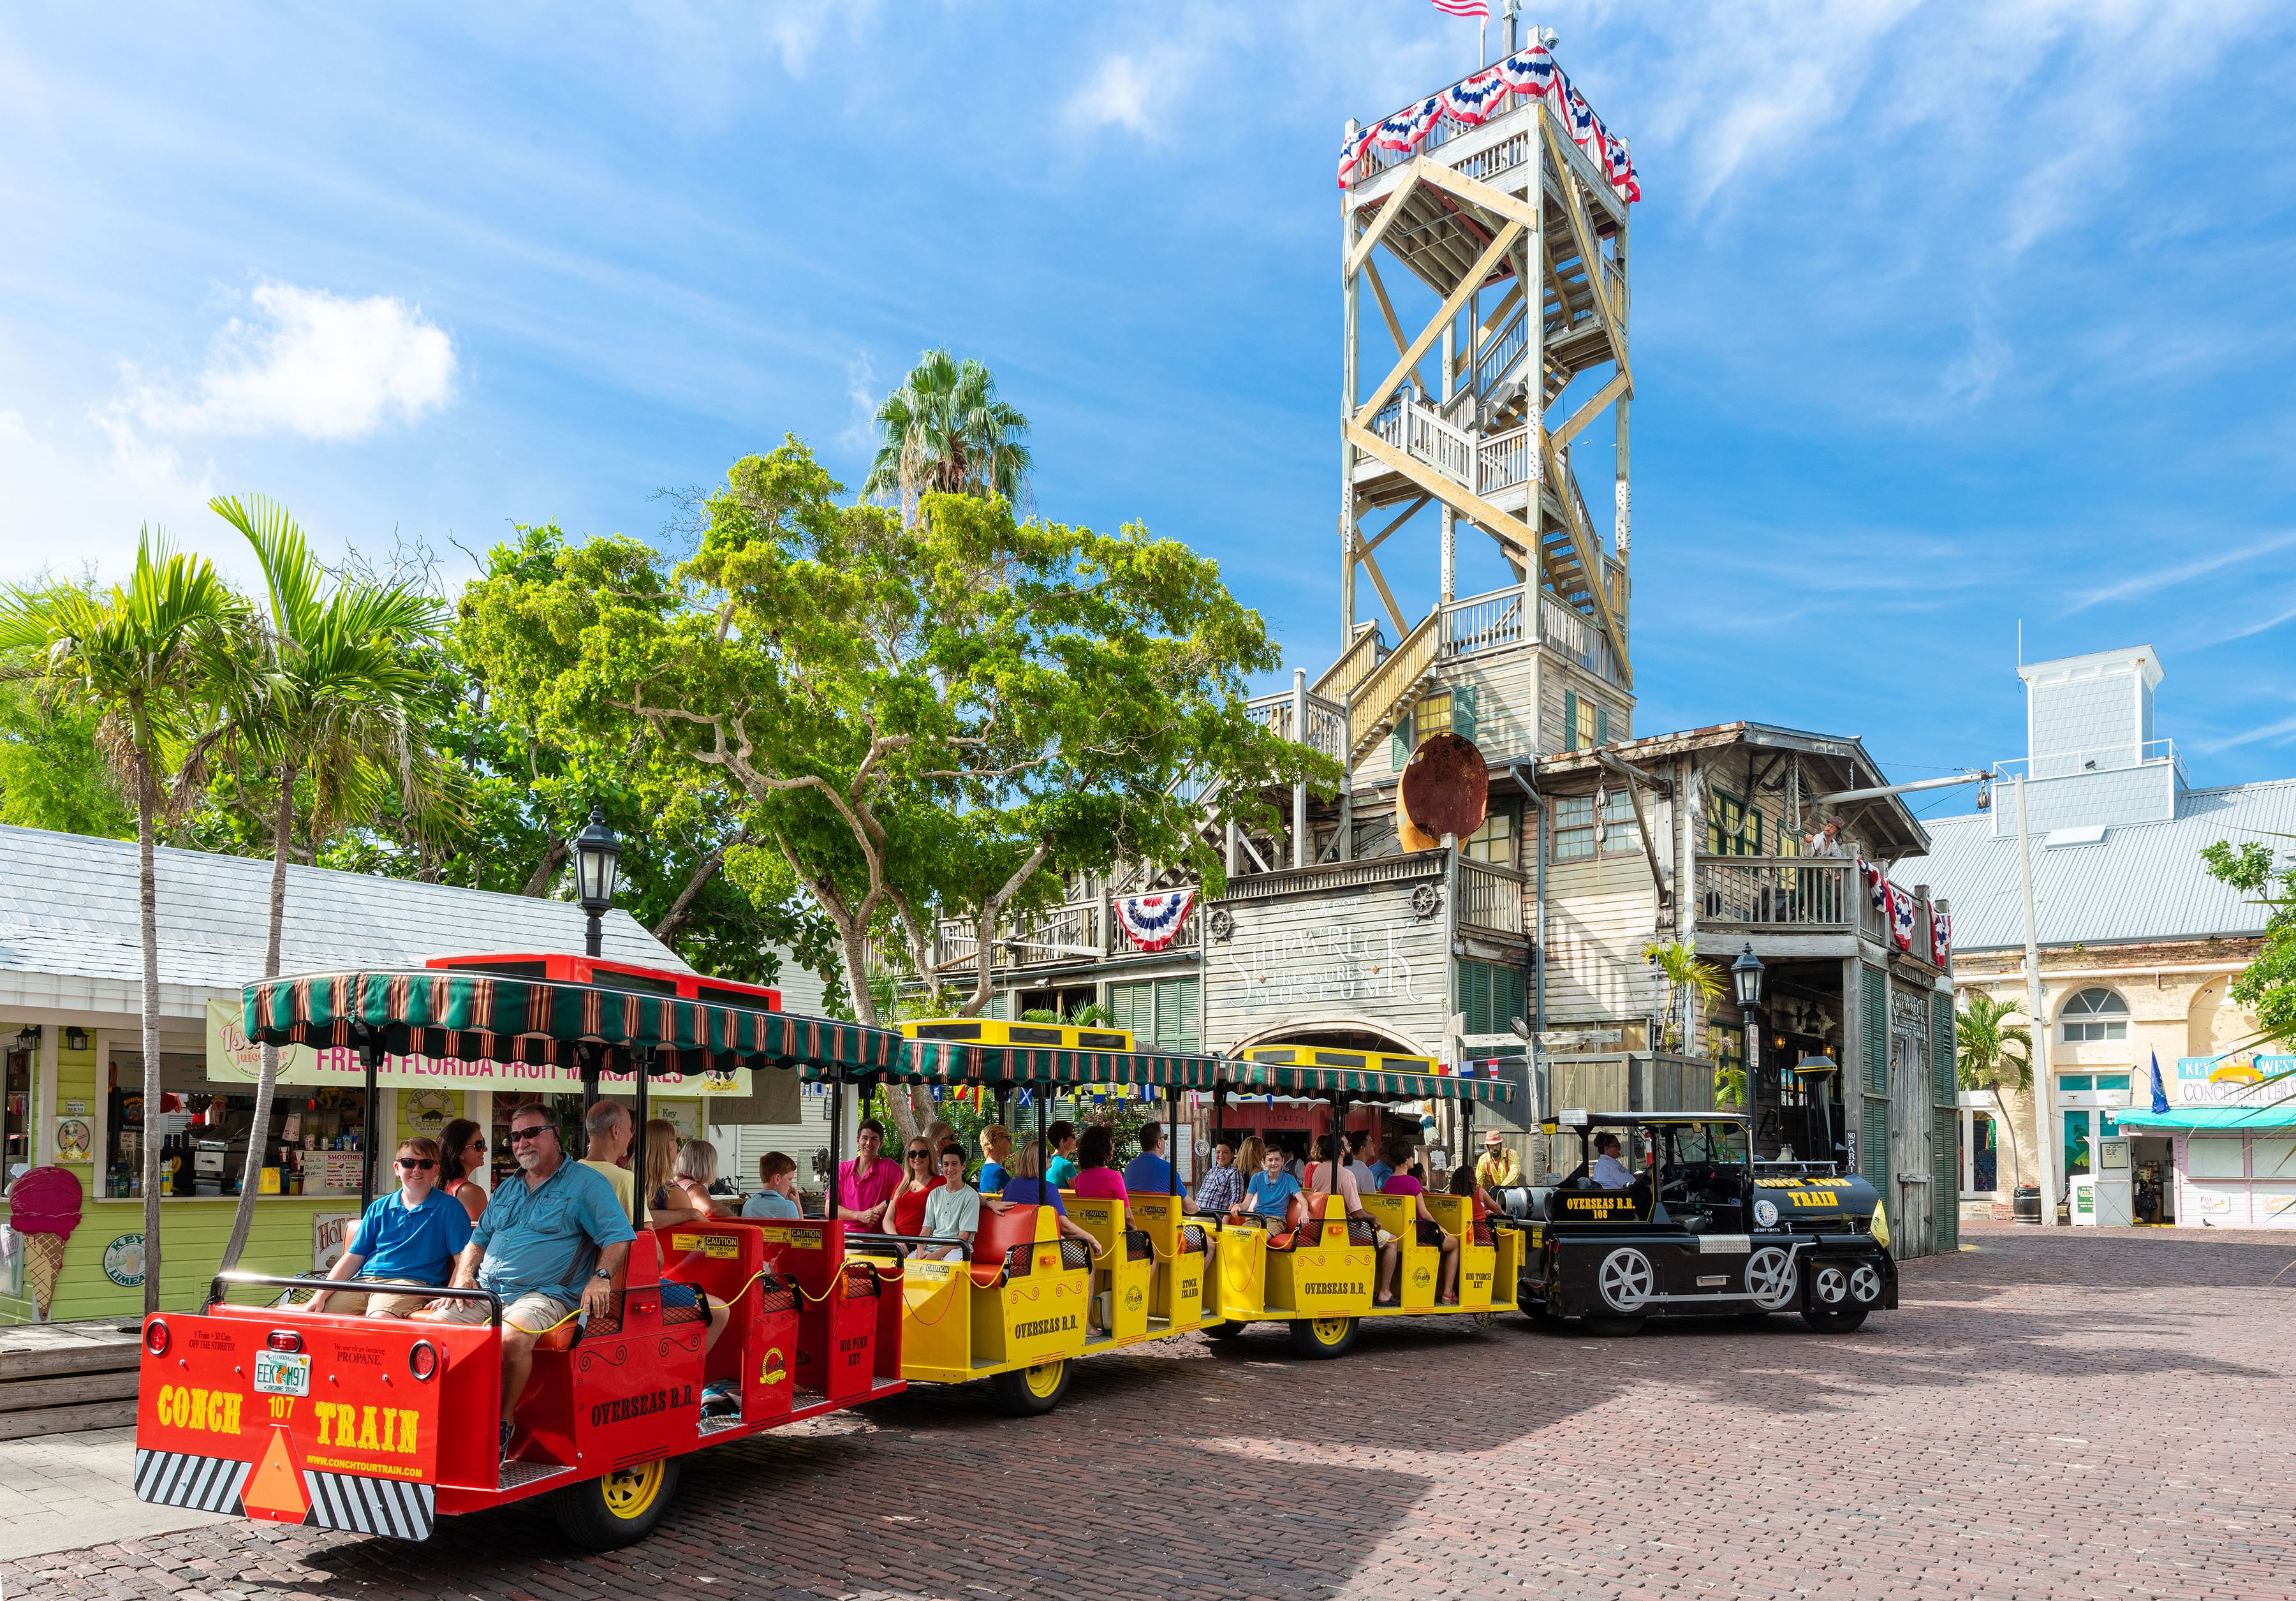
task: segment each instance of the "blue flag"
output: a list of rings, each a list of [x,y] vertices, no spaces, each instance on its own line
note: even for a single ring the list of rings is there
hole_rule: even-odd
[[[2156,1051],[2151,1055],[2151,1111],[2156,1115],[2169,1113],[2170,1107],[2165,1091]]]

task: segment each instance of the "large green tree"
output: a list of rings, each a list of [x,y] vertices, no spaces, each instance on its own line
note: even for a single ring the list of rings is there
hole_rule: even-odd
[[[217,497],[209,507],[251,545],[263,575],[266,595],[254,628],[267,670],[250,682],[232,717],[231,745],[239,759],[259,766],[275,794],[270,825],[271,869],[264,976],[280,972],[289,863],[297,830],[299,795],[304,833],[315,858],[332,833],[375,814],[387,794],[437,831],[447,829],[453,777],[433,749],[426,711],[435,677],[423,660],[444,624],[443,610],[414,583],[332,579],[287,509],[268,500]],[[266,1045],[261,1054],[243,1181],[220,1268],[235,1268],[251,1227],[278,1067],[278,1051]]]
[[[213,749],[230,733],[232,710],[251,700],[263,672],[246,605],[205,559],[171,551],[163,536],[144,531],[128,582],[102,589],[66,585],[11,589],[0,595],[0,657],[38,660],[39,680],[54,695],[96,716],[98,743],[113,763],[135,809],[139,874],[144,1103],[144,1301],[146,1314],[158,1309],[161,1266],[159,1143],[151,1137],[161,1100],[155,834],[160,825],[197,799]]]
[[[1277,661],[1259,619],[1228,595],[1213,563],[1134,527],[1114,535],[1015,518],[1005,501],[928,492],[909,524],[875,506],[854,504],[794,438],[769,455],[743,458],[707,503],[698,550],[681,563],[627,538],[596,538],[556,551],[547,578],[531,571],[532,550],[504,550],[463,602],[465,647],[502,694],[558,738],[624,742],[641,730],[663,759],[722,785],[744,806],[745,841],[727,849],[726,869],[762,903],[801,890],[834,927],[846,989],[860,1017],[875,1020],[868,978],[873,938],[930,986],[944,977],[936,921],[959,917],[989,939],[1004,916],[1059,899],[1063,878],[1133,858],[1194,871],[1217,892],[1222,864],[1176,783],[1193,770],[1219,776],[1224,805],[1264,822],[1267,785],[1335,777],[1333,764],[1271,734],[1246,711],[1242,678]],[[977,973],[968,1012],[990,998],[987,962],[967,956]]]

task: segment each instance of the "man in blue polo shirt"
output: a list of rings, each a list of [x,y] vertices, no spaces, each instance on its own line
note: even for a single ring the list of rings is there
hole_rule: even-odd
[[[425,1288],[445,1285],[473,1228],[463,1205],[436,1187],[440,1150],[434,1140],[420,1137],[402,1143],[397,1152],[398,1192],[377,1197],[363,1214],[328,1277],[331,1280]],[[333,1310],[357,1316],[363,1301],[366,1316],[408,1317],[431,1299],[425,1294],[346,1294]],[[308,1310],[326,1311],[337,1293],[323,1289],[313,1296]]]
[[[1169,1195],[1174,1193],[1173,1170],[1162,1152],[1166,1129],[1161,1124],[1151,1122],[1143,1126],[1139,1133],[1140,1153],[1128,1163],[1121,1176],[1128,1194]]]
[[[512,1111],[506,1135],[521,1173],[498,1186],[456,1264],[451,1287],[488,1289],[504,1302],[501,1449],[509,1449],[514,1409],[529,1375],[536,1340],[585,1310],[594,1318],[609,1314],[635,1233],[606,1178],[580,1162],[566,1161],[553,1115],[541,1104],[528,1104]],[[481,1323],[489,1316],[484,1302],[453,1299],[435,1303],[434,1313],[443,1321]]]

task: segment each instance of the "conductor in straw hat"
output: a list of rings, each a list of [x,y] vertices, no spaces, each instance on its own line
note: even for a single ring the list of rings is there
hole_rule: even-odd
[[[1839,858],[1847,854],[1841,837],[1842,825],[1839,815],[1827,817],[1820,829],[1806,837],[1804,843],[1804,855],[1819,858]]]

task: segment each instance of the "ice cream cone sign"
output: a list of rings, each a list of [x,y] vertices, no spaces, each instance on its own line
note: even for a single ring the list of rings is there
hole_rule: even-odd
[[[84,1193],[78,1178],[65,1168],[50,1166],[28,1170],[9,1186],[5,1196],[11,1210],[10,1224],[23,1238],[26,1282],[44,1322],[49,1316],[68,1239],[81,1219]]]

